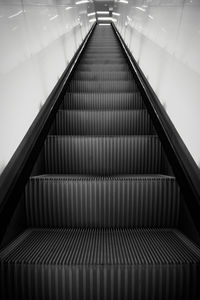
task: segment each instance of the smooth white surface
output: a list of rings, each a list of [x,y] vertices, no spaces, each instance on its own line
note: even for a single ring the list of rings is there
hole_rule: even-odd
[[[94,11],[93,3],[76,5],[75,1],[67,0],[0,0],[0,174],[12,156],[50,93],[80,44],[92,25],[89,21],[87,14],[89,10]]]
[[[118,8],[114,11],[121,14],[117,18],[118,22],[116,24],[119,30],[150,83],[169,115],[171,119],[197,164],[200,166],[200,61],[200,0],[144,0],[129,0],[129,4],[125,5],[118,3]]]

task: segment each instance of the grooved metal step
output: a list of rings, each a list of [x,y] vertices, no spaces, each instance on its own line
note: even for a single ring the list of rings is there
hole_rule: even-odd
[[[109,58],[103,57],[105,58],[82,58],[81,63],[82,64],[95,64],[99,63],[104,64],[124,64],[126,63],[126,59],[124,58]]]
[[[78,93],[67,93],[61,105],[61,108],[66,109],[76,109],[89,110],[96,109],[94,110],[101,109],[113,110],[126,109],[142,109],[145,107],[141,96],[139,92],[135,92],[133,93]]]
[[[146,110],[133,110],[107,111],[93,110],[89,111],[75,110],[60,110],[56,116],[54,130],[51,134],[60,135],[124,135],[145,135],[156,134],[152,124],[149,116]]]
[[[87,51],[88,54],[93,53],[111,53],[109,54],[114,53],[115,55],[115,53],[119,54],[120,53],[121,55],[121,49],[120,49],[117,47],[112,48],[110,47],[104,47],[102,50],[102,47],[89,47],[88,46]]]
[[[48,229],[31,229],[26,231],[0,254],[1,270],[1,279],[0,293],[1,299],[30,300],[43,299],[68,300],[95,299],[127,299],[147,300],[164,299],[168,300],[187,299],[199,300],[200,292],[200,287],[199,283],[200,275],[199,263],[200,259],[200,250],[180,232],[176,230],[166,229],[137,230],[125,229],[58,229],[54,230]]]
[[[93,228],[144,228],[173,227],[177,226],[179,218],[180,194],[179,188],[174,177],[156,175],[158,176],[149,175],[105,177],[98,177],[73,175],[69,176],[53,175],[41,175],[30,179],[26,189],[26,206],[28,225],[32,227],[50,227],[58,228],[71,227],[84,228],[88,227]]]
[[[130,70],[128,65],[124,64],[94,64],[90,65],[86,64],[79,64],[76,70],[81,71],[117,71],[128,71]]]
[[[98,81],[94,81],[91,85],[91,81],[85,80],[72,80],[68,86],[67,91],[70,92],[97,92],[111,92],[115,93],[122,92],[133,92],[137,91],[137,87],[135,81],[130,80],[124,81],[102,81],[104,80]]]
[[[106,53],[103,51],[104,52],[92,53],[84,52],[83,57],[84,58],[105,58],[103,57],[110,58],[124,58],[124,55],[123,54],[119,52],[120,53]]]
[[[133,77],[131,72],[127,72],[123,71],[119,72],[95,72],[79,71],[81,72],[76,72],[73,77],[74,80],[97,80],[95,81],[106,80],[113,81],[120,80],[124,81],[125,80],[132,80],[133,82]]]
[[[104,137],[72,136],[48,136],[45,143],[44,148],[45,155],[44,159],[45,169],[45,173],[56,174],[84,174],[102,176],[109,176],[123,174],[165,174],[164,163],[164,154],[159,140],[157,136],[108,136]]]

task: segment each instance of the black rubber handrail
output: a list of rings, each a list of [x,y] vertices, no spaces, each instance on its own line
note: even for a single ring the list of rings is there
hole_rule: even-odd
[[[113,29],[125,53],[129,63],[133,71],[134,76],[153,121],[164,148],[167,156],[171,164],[176,177],[184,193],[184,197],[185,199],[199,234],[200,234],[200,171],[198,167],[176,129],[165,110],[146,78],[140,67],[138,65],[131,52],[125,43],[114,23],[112,23]]]
[[[1,241],[15,209],[17,205],[20,196],[29,177],[35,162],[40,152],[51,125],[53,119],[64,96],[65,88],[76,65],[96,25],[95,22],[83,41],[53,90],[49,96],[20,144],[0,177],[0,241]]]

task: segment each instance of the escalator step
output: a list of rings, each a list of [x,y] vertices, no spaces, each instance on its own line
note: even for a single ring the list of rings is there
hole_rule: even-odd
[[[117,72],[95,72],[79,71],[81,72],[76,72],[73,77],[73,79],[80,80],[97,80],[101,81],[102,80],[108,80],[113,81],[120,80],[124,81],[125,80],[133,80],[133,76],[132,76],[131,72],[123,72],[125,71]]]
[[[69,176],[63,175],[41,175],[30,179],[26,189],[26,206],[28,225],[32,227],[65,228],[63,227],[94,228],[145,228],[172,227],[177,225],[179,217],[180,195],[178,186],[174,177],[164,176],[159,175],[155,176],[150,175],[138,176],[98,177],[73,175]]]
[[[129,71],[129,67],[128,64],[103,64],[103,65],[99,63],[100,64],[94,64],[90,65],[86,64],[80,64],[77,66],[77,70],[82,71],[117,71]]]
[[[110,58],[124,58],[124,55],[123,54],[119,52],[120,53],[106,53],[103,51],[104,52],[92,53],[84,52],[83,54],[83,58],[105,58],[103,57]]]
[[[114,54],[114,55],[116,54],[120,54],[122,53],[120,49],[118,47],[114,48],[106,47],[103,48],[103,50],[102,52],[102,48],[98,47],[91,47],[87,49],[87,53],[88,55],[91,54],[101,54],[99,55],[103,54],[101,55],[106,54],[104,55],[111,54],[109,55]]]
[[[59,110],[56,116],[54,130],[51,134],[58,135],[124,135],[144,135],[155,134],[155,131],[151,122],[149,115],[146,110],[133,110],[107,111],[93,110],[89,111],[75,110]]]
[[[163,299],[167,300],[188,299],[199,299],[200,293],[200,270],[199,266],[200,258],[200,250],[178,230],[164,229],[140,229],[134,230],[128,229],[31,229],[26,231],[0,254],[1,270],[2,279],[0,289],[1,299],[30,300],[43,299],[68,300],[93,299],[128,300],[132,299],[145,300]]]
[[[125,109],[142,109],[144,108],[144,104],[141,96],[139,92],[138,92],[133,93],[80,93],[67,93],[61,106],[61,108],[66,109],[80,109],[84,110],[84,109],[88,110],[95,109],[95,110],[100,109],[114,110]]]
[[[126,62],[125,58],[113,58],[115,57],[109,58],[105,57],[103,58],[99,58],[95,57],[97,58],[82,58],[81,63],[82,64],[96,64],[100,63],[101,64],[126,64]]]
[[[165,165],[165,157],[158,136],[133,136],[91,137],[85,136],[81,137],[75,136],[50,136],[46,139],[44,147],[45,153],[44,164],[45,162],[45,173],[56,174],[85,174],[101,176],[107,176],[123,174],[165,174],[164,163]]]
[[[122,80],[117,82],[115,81],[94,81],[91,85],[91,81],[83,80],[72,80],[69,85],[67,91],[70,92],[100,92],[104,93],[109,92],[113,92],[117,93],[118,92],[132,92],[137,91],[137,87],[135,81],[122,81]]]

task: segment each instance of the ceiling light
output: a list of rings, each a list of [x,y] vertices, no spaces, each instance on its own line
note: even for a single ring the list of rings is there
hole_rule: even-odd
[[[120,16],[120,13],[117,13],[113,12],[112,14],[116,16]]]
[[[16,17],[23,13],[23,10],[20,10],[20,11],[12,15],[8,16],[9,19]]]
[[[87,16],[92,16],[96,14],[95,12],[91,12],[93,13],[88,13]]]
[[[59,16],[57,15],[54,16],[49,19],[51,21],[57,18]]]
[[[92,18],[94,19],[90,19],[89,22],[96,22],[96,18]]]
[[[119,4],[120,3],[128,4],[128,1],[126,0],[119,0]]]
[[[65,10],[68,10],[72,8],[73,7],[68,6],[70,7],[66,7]]]
[[[99,23],[99,26],[111,26],[111,24],[109,23]]]
[[[108,15],[110,13],[107,11],[97,11],[97,14],[103,14]]]
[[[149,15],[148,16],[149,18],[153,20],[155,18],[153,16]]]
[[[117,19],[110,17],[98,17],[98,20],[103,21],[108,21],[109,20],[110,21],[117,22]]]
[[[141,7],[134,7],[137,9],[144,12],[146,11],[146,9]]]
[[[82,0],[75,3],[77,5],[86,3],[90,2],[87,0]]]

